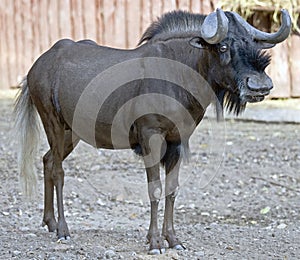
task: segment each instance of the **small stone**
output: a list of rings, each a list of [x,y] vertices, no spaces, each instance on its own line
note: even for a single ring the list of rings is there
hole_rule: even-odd
[[[195,209],[195,207],[196,207],[194,203],[193,203],[189,205],[190,210],[191,209]]]
[[[18,256],[23,252],[16,250],[12,252],[12,257],[14,257]]]
[[[157,255],[164,254],[166,250],[165,248],[160,248],[162,249],[153,249],[149,250],[148,254],[151,255]]]
[[[29,234],[24,235],[27,237],[37,237],[37,235],[33,233],[29,233]]]
[[[282,223],[278,225],[277,228],[278,229],[283,229],[287,227],[287,225],[283,223]]]
[[[178,251],[182,251],[186,249],[185,246],[184,246],[180,244],[176,245],[172,248]]]
[[[179,258],[179,256],[177,252],[173,250],[169,250],[171,251],[167,252],[167,254],[165,255],[167,259],[178,260]]]
[[[105,206],[106,205],[105,201],[104,203],[100,197],[97,201],[97,204],[101,206]]]
[[[9,212],[4,211],[4,212],[1,213],[5,216],[9,216]]]
[[[235,249],[231,246],[227,246],[224,248],[231,251]]]
[[[210,216],[210,213],[208,212],[201,212],[201,216]]]
[[[204,251],[198,251],[194,253],[196,254],[195,255],[198,257],[204,257],[205,255]]]
[[[215,222],[213,222],[208,226],[211,228],[218,228],[219,225]]]
[[[29,227],[25,226],[23,227],[19,227],[19,230],[23,232],[29,231],[31,229]]]
[[[110,259],[116,256],[116,253],[112,250],[107,250],[107,252],[106,250],[104,254],[106,259]]]
[[[91,171],[99,171],[101,169],[100,165],[94,165],[96,166],[92,166]]]
[[[23,213],[21,209],[18,210],[18,215],[21,216],[23,215]]]
[[[271,209],[269,206],[266,207],[260,210],[260,214],[264,215],[268,213]]]

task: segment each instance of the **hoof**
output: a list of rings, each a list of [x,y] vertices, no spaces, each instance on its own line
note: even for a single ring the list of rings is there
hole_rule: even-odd
[[[186,249],[186,247],[180,244],[176,245],[172,248],[179,251],[182,251]]]
[[[162,249],[153,249],[149,250],[148,254],[151,255],[158,255],[163,254],[167,251],[166,250],[165,248],[160,248]]]
[[[71,239],[70,236],[61,236],[63,237],[59,237],[57,241],[59,243],[63,242],[64,241],[69,241]]]
[[[48,231],[51,232],[55,232],[57,229],[57,223],[55,219],[52,219],[48,220],[43,220],[42,223],[42,227],[46,226],[48,227]]]

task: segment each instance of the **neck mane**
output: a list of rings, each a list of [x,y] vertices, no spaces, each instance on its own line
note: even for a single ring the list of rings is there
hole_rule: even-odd
[[[199,14],[195,14],[185,11],[173,11],[165,14],[156,21],[151,24],[144,33],[140,41],[139,40],[139,45],[143,43],[157,38],[164,35],[179,34],[186,34],[195,33],[200,35],[200,29],[204,20],[204,18],[207,16]]]

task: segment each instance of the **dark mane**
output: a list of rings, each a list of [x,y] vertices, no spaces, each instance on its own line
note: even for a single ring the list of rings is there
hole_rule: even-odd
[[[224,104],[226,108],[226,110],[230,113],[232,113],[236,115],[237,116],[243,112],[245,112],[244,111],[246,107],[246,103],[241,103],[239,96],[234,93],[230,93],[228,90],[225,94],[224,99]]]
[[[162,33],[166,33],[189,32],[199,32],[203,22],[205,15],[198,14],[194,14],[186,11],[172,11],[167,13],[162,16],[156,21],[151,24],[144,33],[140,41],[139,40],[139,45],[144,42],[150,40],[156,36]]]
[[[241,114],[245,110],[246,106],[246,103],[241,103],[241,101],[238,95],[227,90],[223,89],[222,89],[217,92],[216,93],[217,100],[216,101],[216,111],[217,119],[219,120],[223,118],[224,108],[230,113],[237,115]]]

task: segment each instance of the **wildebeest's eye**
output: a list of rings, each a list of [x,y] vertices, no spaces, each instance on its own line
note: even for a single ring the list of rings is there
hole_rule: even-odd
[[[228,46],[224,44],[225,45],[221,45],[219,49],[221,53],[223,53],[227,52],[228,48]]]

